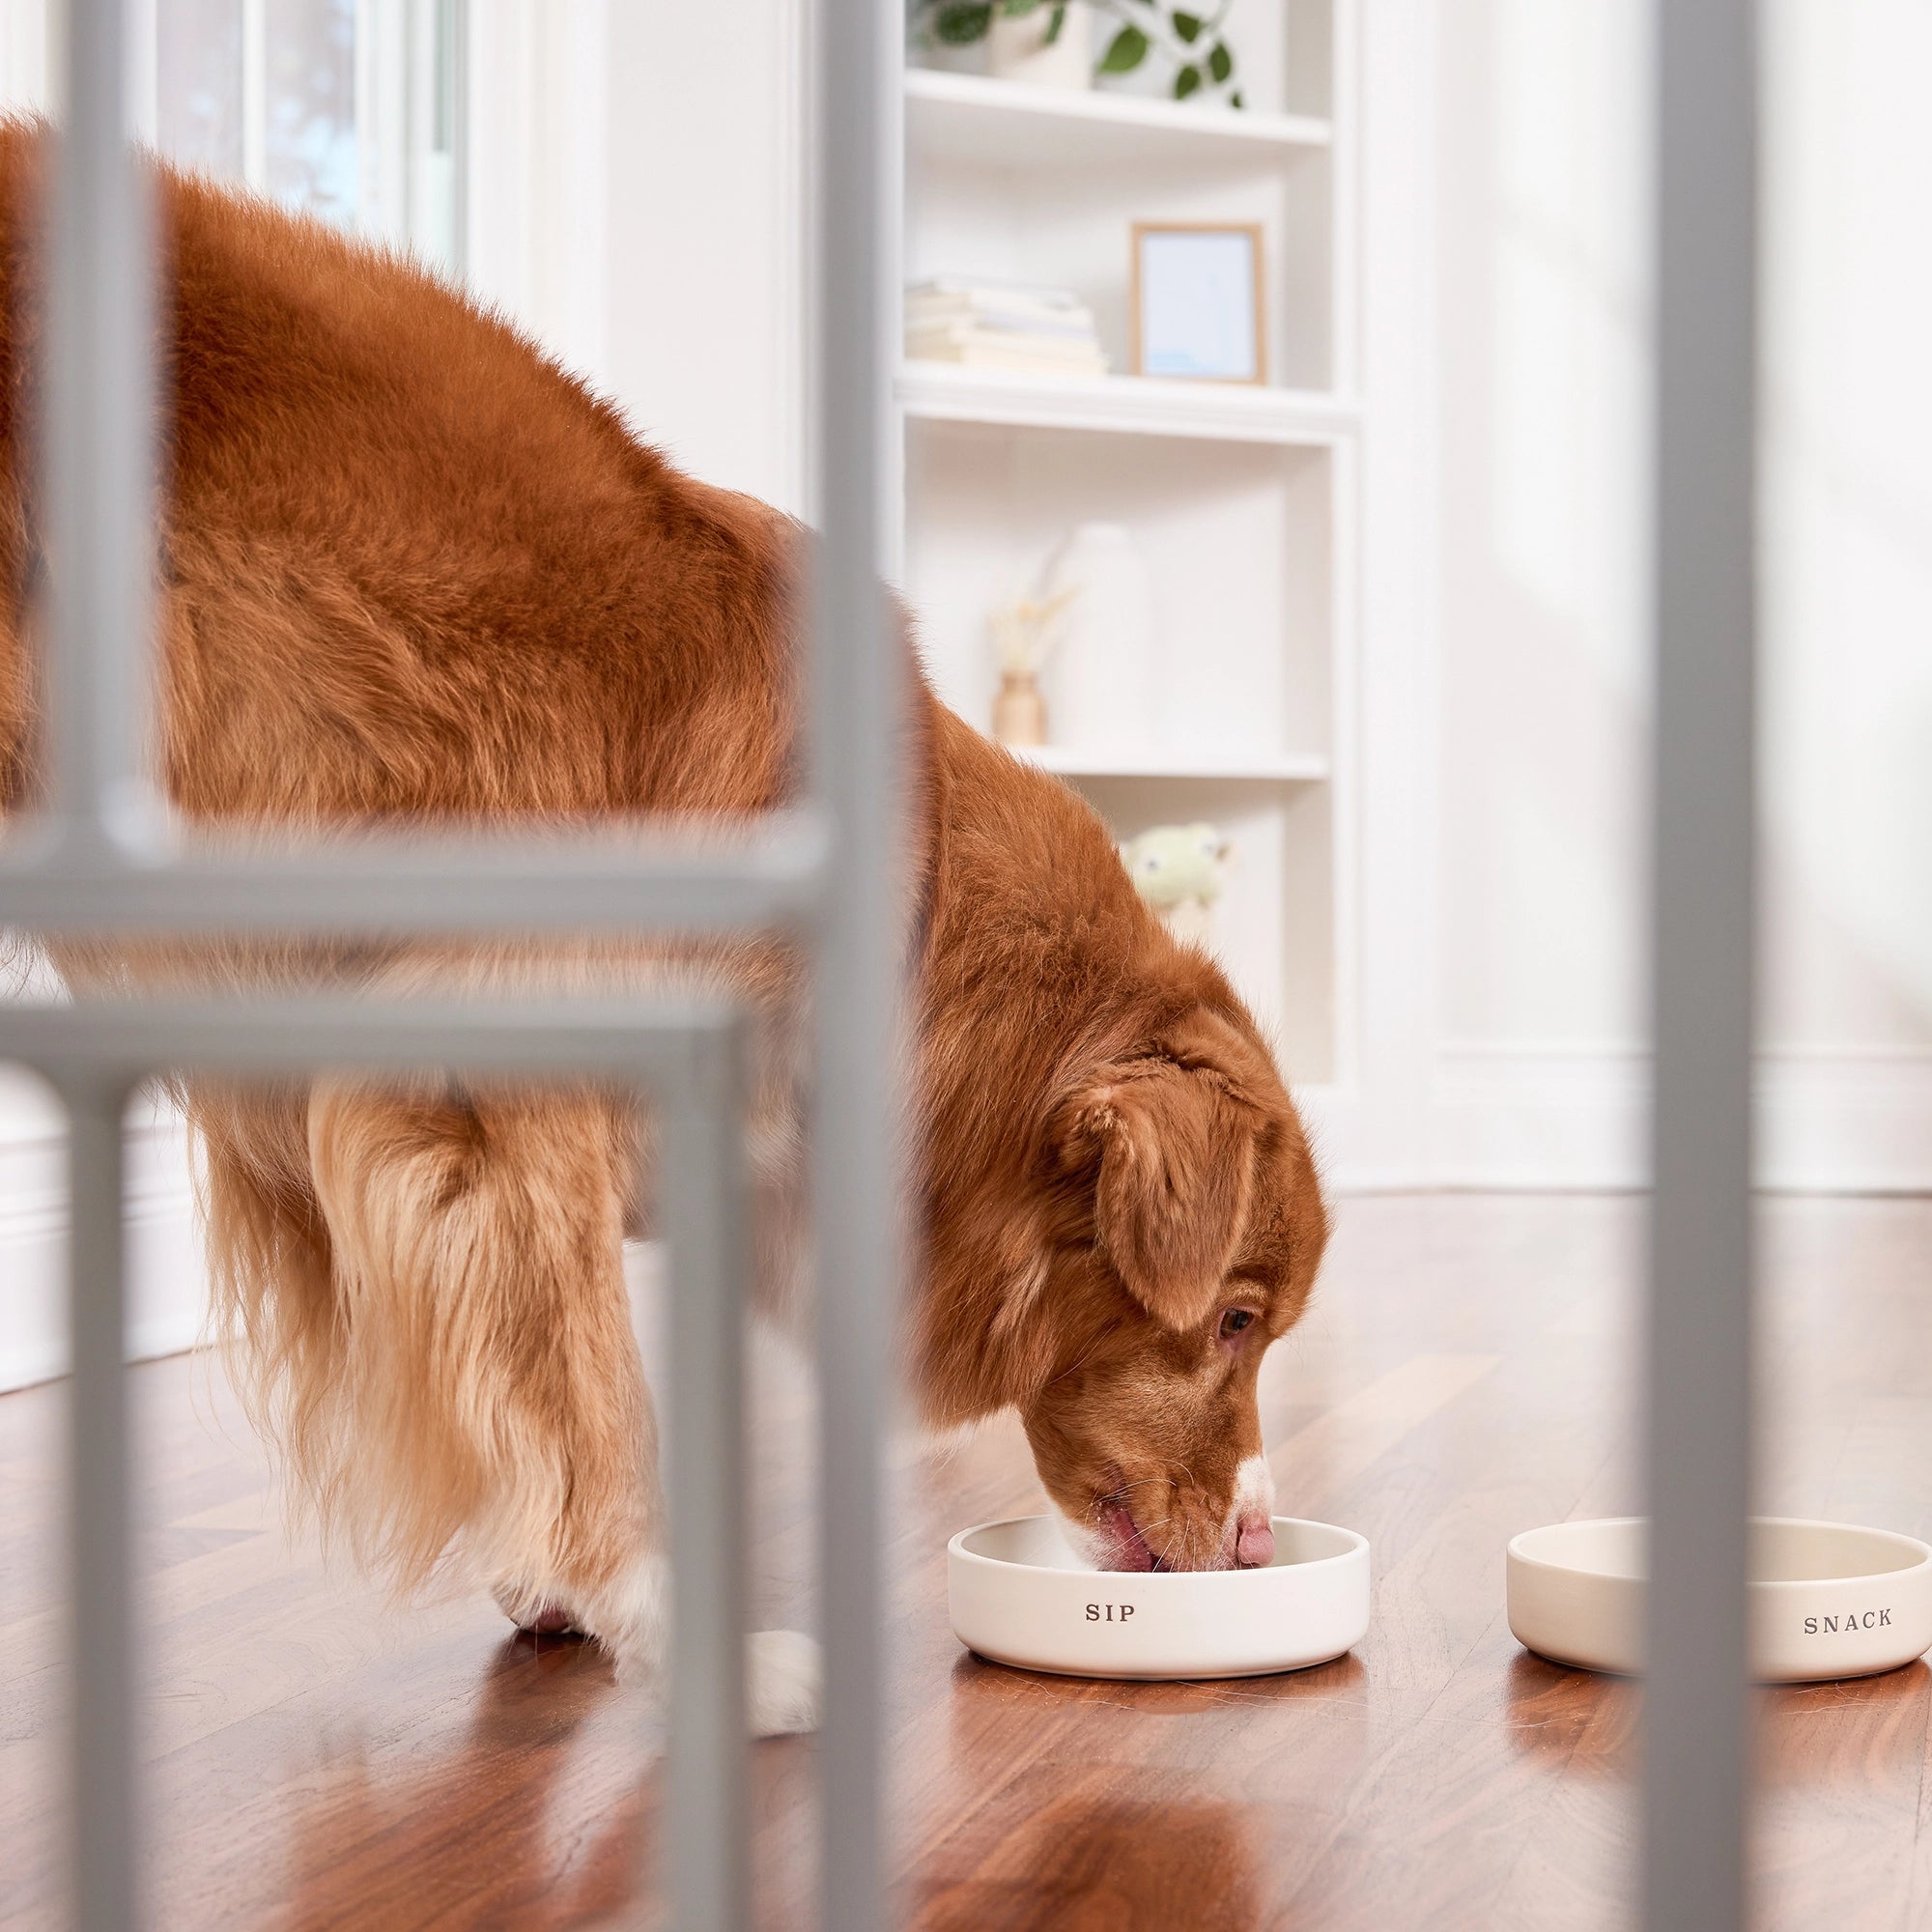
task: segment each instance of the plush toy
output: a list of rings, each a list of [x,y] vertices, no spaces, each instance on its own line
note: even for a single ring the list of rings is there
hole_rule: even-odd
[[[1197,944],[1208,944],[1212,935],[1211,908],[1222,892],[1231,843],[1218,828],[1206,822],[1152,827],[1119,848],[1139,896],[1153,909],[1176,937]]]

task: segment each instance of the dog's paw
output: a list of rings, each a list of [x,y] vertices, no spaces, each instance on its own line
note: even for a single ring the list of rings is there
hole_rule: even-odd
[[[823,1669],[819,1646],[811,1636],[794,1631],[773,1630],[754,1634],[747,1639],[747,1702],[751,1732],[755,1738],[793,1735],[816,1730],[820,1721]]]
[[[543,1636],[582,1634],[574,1611],[557,1599],[507,1582],[493,1586],[493,1595],[499,1608],[525,1634]]]
[[[582,1587],[554,1577],[500,1579],[492,1589],[497,1604],[520,1629],[541,1635],[571,1632],[595,1639],[612,1659],[619,1678],[653,1678],[661,1667],[667,1647],[669,1583],[668,1565],[660,1554],[647,1553],[600,1586]]]

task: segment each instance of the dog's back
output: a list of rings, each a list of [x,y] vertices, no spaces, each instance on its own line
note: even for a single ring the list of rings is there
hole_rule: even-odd
[[[789,526],[766,507],[693,483],[631,437],[618,415],[517,334],[403,257],[372,251],[325,227],[157,166],[161,493],[158,565],[166,787],[190,818],[291,822],[757,810],[781,796],[790,775]],[[28,638],[44,578],[32,453],[40,377],[48,135],[34,124],[0,125],[0,779],[11,806],[30,792],[36,744]]]

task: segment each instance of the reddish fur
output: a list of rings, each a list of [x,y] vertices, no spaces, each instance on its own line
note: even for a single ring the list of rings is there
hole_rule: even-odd
[[[684,478],[515,331],[411,265],[264,206],[158,171],[167,275],[165,487],[161,513],[162,778],[180,810],[204,826],[325,828],[376,820],[567,823],[614,814],[744,815],[793,795],[798,529],[772,510]],[[1120,1514],[1175,1564],[1232,1562],[1235,1465],[1260,1449],[1253,1382],[1263,1348],[1299,1316],[1325,1239],[1322,1208],[1297,1117],[1254,1025],[1211,962],[1172,941],[1136,899],[1103,826],[1070,791],[997,750],[942,708],[912,676],[917,893],[910,936],[923,1258],[909,1321],[912,1373],[936,1424],[1018,1406],[1054,1499],[1076,1520]],[[621,1231],[641,1218],[628,1188],[630,1129],[595,1095],[369,1087],[331,1079],[266,1094],[193,1084],[186,1099],[206,1155],[210,1241],[221,1309],[245,1335],[259,1404],[311,1494],[406,1582],[460,1548],[527,1612],[555,1600],[621,1646],[649,1649],[655,1599],[635,1579],[656,1543],[655,1455],[617,1268]],[[59,948],[76,984],[342,980],[376,992],[724,980],[762,1019],[765,1070],[755,1117],[766,1303],[787,1308],[797,1233],[795,971],[782,947],[255,947]],[[10,808],[30,800],[38,753],[29,638],[44,568],[25,457],[35,421],[43,137],[19,126],[0,129],[0,777]],[[1215,1332],[1232,1301],[1262,1318],[1236,1343]]]

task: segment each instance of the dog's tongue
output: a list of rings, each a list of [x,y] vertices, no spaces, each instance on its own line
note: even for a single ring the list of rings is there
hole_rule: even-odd
[[[1115,1541],[1115,1567],[1124,1571],[1151,1571],[1156,1568],[1155,1560],[1125,1504],[1116,1502],[1108,1505],[1105,1519]]]

